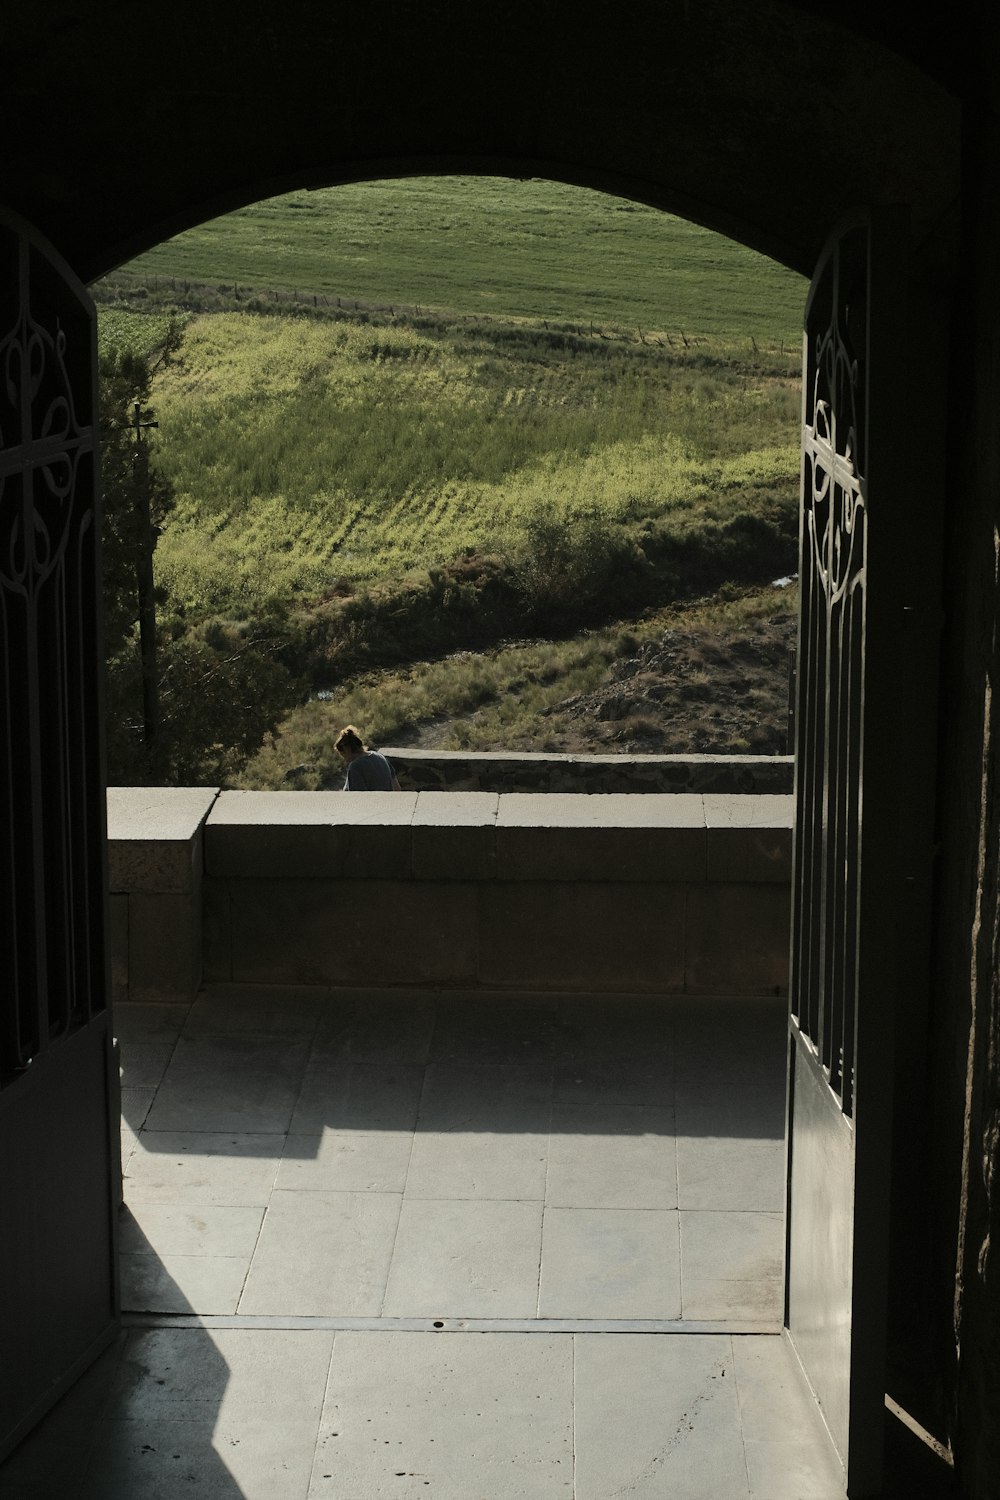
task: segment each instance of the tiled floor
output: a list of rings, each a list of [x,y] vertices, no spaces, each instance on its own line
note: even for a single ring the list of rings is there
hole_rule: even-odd
[[[122,1268],[125,1307],[145,1311],[0,1471],[1,1500],[151,1500],[195,1493],[217,1500],[351,1500],[430,1495],[442,1500],[668,1500],[843,1500],[842,1473],[786,1343],[776,1330],[780,1323],[784,1011],[782,1001],[673,1001],[363,994],[207,989],[193,1006],[127,1006],[118,1011],[124,1069]]]
[[[189,1007],[132,1005],[119,1010],[125,1086],[125,1213],[121,1238],[124,1306],[143,1311],[370,1317],[718,1320],[778,1328],[781,1314],[784,1087],[782,1001],[732,1001],[383,994],[215,987]]]
[[[192,1494],[211,1500],[371,1500],[432,1496],[439,1500],[689,1500],[844,1500],[840,1473],[815,1407],[798,1383],[787,1344],[778,1336],[383,1332],[169,1328],[130,1331],[0,1470],[2,1500],[171,1500]]]

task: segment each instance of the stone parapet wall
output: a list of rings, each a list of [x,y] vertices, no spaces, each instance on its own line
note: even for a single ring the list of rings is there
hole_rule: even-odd
[[[659,794],[337,793],[113,790],[109,795],[115,988],[119,999],[194,993],[202,979],[372,986],[417,985],[490,989],[686,993],[772,993],[786,989],[792,802],[788,795]]]
[[[151,1000],[196,992],[203,970],[203,920],[204,826],[218,795],[218,788],[109,788],[107,792],[112,988],[114,999]]]
[[[551,792],[598,794],[627,793],[695,793],[790,794],[793,789],[794,758],[746,755],[730,756],[695,755],[683,756],[598,754],[584,755],[531,753],[519,754],[430,751],[380,746],[392,762],[404,790],[425,791],[437,790],[508,793]]]

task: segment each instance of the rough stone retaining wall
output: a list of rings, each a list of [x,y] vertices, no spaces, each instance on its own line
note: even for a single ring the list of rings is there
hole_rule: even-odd
[[[447,752],[380,747],[392,762],[404,790],[440,790],[497,792],[638,793],[705,792],[789,794],[793,791],[794,757],[742,756],[573,755]]]
[[[474,989],[691,993],[775,993],[787,987],[792,798],[786,795],[696,794],[579,794],[217,792],[212,789],[109,789],[114,988],[118,998],[148,999],[193,994],[202,980],[359,986],[423,985]]]

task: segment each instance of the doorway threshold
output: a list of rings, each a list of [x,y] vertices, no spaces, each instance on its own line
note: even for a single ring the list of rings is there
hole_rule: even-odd
[[[139,1313],[123,1313],[122,1324],[127,1329],[244,1329],[253,1330],[363,1332],[436,1332],[569,1334],[578,1333],[617,1334],[781,1336],[782,1326],[768,1321],[702,1321],[675,1319],[498,1318],[492,1319],[458,1318],[380,1317]]]

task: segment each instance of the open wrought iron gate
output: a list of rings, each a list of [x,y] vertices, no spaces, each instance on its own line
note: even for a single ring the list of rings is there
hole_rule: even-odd
[[[799,661],[796,718],[796,822],[792,920],[786,1324],[842,1458],[851,1497],[876,1495],[881,1484],[887,1289],[890,1256],[894,1070],[918,1053],[908,1037],[900,1046],[896,1028],[918,1028],[923,941],[916,914],[929,890],[932,830],[926,759],[933,760],[934,654],[920,618],[928,598],[936,632],[931,580],[940,560],[917,555],[935,546],[933,526],[923,526],[917,496],[923,482],[899,453],[900,409],[913,374],[907,356],[914,314],[906,267],[907,217],[902,209],[861,213],[837,232],[821,256],[808,299],[804,348]]]
[[[0,1457],[9,1450],[115,1333],[118,1316],[115,1235],[118,1109],[107,998],[105,920],[105,829],[97,570],[96,364],[93,304],[76,279],[26,226],[5,215],[0,218],[0,653],[0,1194]]]

